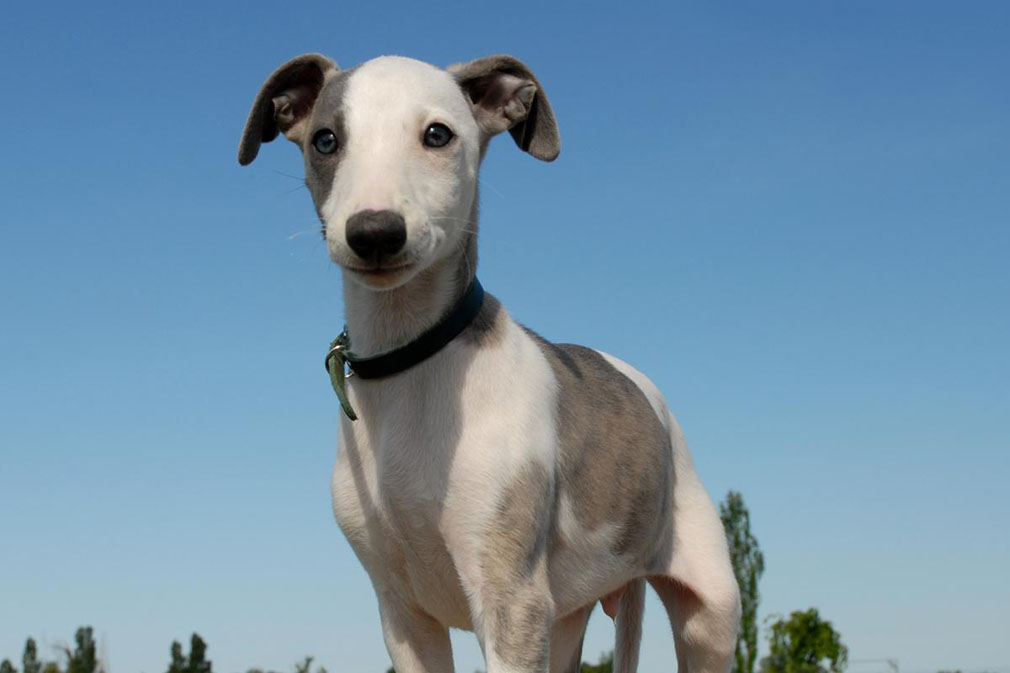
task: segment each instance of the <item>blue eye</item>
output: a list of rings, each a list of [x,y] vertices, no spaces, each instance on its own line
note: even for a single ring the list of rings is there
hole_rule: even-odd
[[[329,129],[320,129],[314,136],[312,142],[313,147],[320,153],[326,155],[334,153],[338,147],[338,141],[333,131]]]
[[[439,148],[448,144],[454,136],[453,132],[445,125],[440,123],[436,123],[429,126],[426,130],[423,137],[423,144],[428,147],[435,148]]]

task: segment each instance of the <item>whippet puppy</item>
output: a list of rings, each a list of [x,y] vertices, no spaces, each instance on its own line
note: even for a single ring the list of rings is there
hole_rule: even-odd
[[[332,486],[333,509],[340,527],[371,578],[378,600],[385,643],[398,673],[452,672],[449,627],[475,631],[490,673],[578,672],[586,623],[600,597],[616,621],[616,671],[630,673],[637,668],[645,580],[654,587],[670,616],[680,673],[726,673],[733,658],[739,615],[738,593],[719,516],[697,475],[681,431],[656,387],[641,372],[610,356],[578,345],[550,343],[514,321],[502,305],[476,282],[479,168],[491,137],[507,129],[521,150],[548,162],[560,154],[560,133],[543,88],[526,65],[508,56],[494,56],[443,69],[402,57],[381,57],[344,72],[328,57],[309,53],[284,64],[266,80],[253,105],[239,147],[240,164],[253,162],[261,145],[282,133],[303,150],[307,185],[319,214],[330,257],[342,267],[347,329],[326,361],[345,410]]]

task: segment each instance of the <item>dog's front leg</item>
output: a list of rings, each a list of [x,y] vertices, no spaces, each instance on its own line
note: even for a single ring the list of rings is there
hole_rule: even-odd
[[[495,586],[484,591],[481,620],[479,626],[475,624],[484,650],[488,673],[548,673],[551,629],[554,615],[553,605],[545,577],[531,577],[526,580],[521,579],[510,585]]]
[[[454,670],[448,629],[429,615],[406,603],[394,592],[376,587],[384,638],[390,656],[397,673],[453,673]]]
[[[451,530],[447,532],[447,540],[468,599],[474,628],[484,652],[488,673],[548,673],[551,631],[554,618],[554,605],[549,582],[547,551],[553,513],[554,493],[553,479],[549,469],[534,463],[510,477],[497,495],[484,496],[488,508],[472,506],[478,499],[470,498],[468,507],[453,508]]]

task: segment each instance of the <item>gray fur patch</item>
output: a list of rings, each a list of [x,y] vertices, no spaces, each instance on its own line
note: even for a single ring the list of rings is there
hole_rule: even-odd
[[[496,347],[503,342],[505,335],[505,328],[507,324],[504,310],[499,301],[493,295],[485,294],[484,303],[480,311],[468,327],[460,334],[460,338],[468,343],[481,348]]]
[[[553,520],[554,498],[554,488],[547,470],[542,465],[531,463],[517,475],[498,503],[498,513],[493,528],[488,533],[483,563],[487,580],[498,585],[493,595],[507,595],[514,584],[531,576],[537,564],[545,554]]]
[[[356,69],[339,72],[327,81],[320,92],[314,108],[309,128],[302,143],[305,165],[305,182],[311,193],[317,212],[321,215],[321,210],[327,199],[332,188],[336,172],[343,157],[349,138],[349,132],[346,124],[343,105],[347,87],[350,79]],[[333,154],[324,155],[315,150],[312,143],[315,134],[323,129],[331,129],[337,138],[338,148]]]
[[[538,592],[512,592],[504,595],[506,600],[495,608],[495,630],[493,636],[495,650],[499,657],[512,669],[527,671],[547,671],[549,655],[549,636],[551,629],[552,610],[545,594]]]
[[[561,449],[559,492],[569,498],[575,515],[583,525],[592,530],[606,523],[618,524],[620,532],[613,544],[614,553],[629,554],[642,563],[654,557],[663,540],[662,532],[671,517],[672,453],[668,434],[641,389],[596,351],[574,344],[553,344],[530,332],[545,353],[559,383],[557,411],[559,441]]]
[[[540,464],[532,463],[519,472],[498,503],[498,514],[491,529],[487,533],[482,563],[488,599],[497,601],[492,607],[493,618],[489,635],[497,653],[508,665],[520,670],[544,670],[547,664],[552,615],[547,578],[546,550],[552,532],[553,512],[555,503],[553,482],[547,469]]]

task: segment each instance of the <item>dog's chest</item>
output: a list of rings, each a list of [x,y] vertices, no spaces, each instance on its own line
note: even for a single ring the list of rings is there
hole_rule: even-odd
[[[393,581],[400,583],[421,608],[449,627],[472,629],[468,606],[454,562],[448,550],[440,523],[443,512],[443,503],[414,499],[390,493],[385,500],[387,537],[386,542],[404,562]]]
[[[441,499],[430,497],[433,489],[420,488],[416,479],[406,489],[393,478],[382,478],[382,474],[390,474],[390,466],[375,465],[375,471],[367,480],[373,488],[361,489],[354,487],[355,475],[339,460],[334,477],[334,500],[335,512],[340,526],[373,579],[400,595],[406,602],[415,604],[446,625],[465,629],[472,628],[467,604],[454,563],[447,549],[440,522],[445,512]]]
[[[370,427],[359,422],[347,433],[342,433],[341,448],[334,474],[333,486],[334,510],[340,526],[375,582],[397,593],[446,625],[466,629],[472,628],[467,602],[454,564],[446,545],[443,528],[445,505],[449,490],[447,465],[452,459],[454,437],[442,427],[432,427],[414,417],[422,412],[429,417],[451,419],[455,411],[449,408],[433,409],[430,396],[425,403],[415,399],[391,413],[382,413],[385,423]],[[397,391],[409,400],[411,391]],[[367,400],[359,399],[361,406],[367,408]]]

